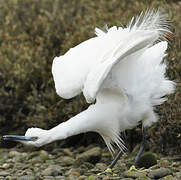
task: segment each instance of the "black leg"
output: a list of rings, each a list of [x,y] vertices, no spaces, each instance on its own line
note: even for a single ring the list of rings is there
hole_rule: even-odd
[[[142,128],[142,142],[138,153],[135,159],[135,161],[134,166],[137,167],[138,163],[145,148],[146,142],[146,130],[143,126]]]
[[[108,168],[112,169],[115,165],[122,155],[123,153],[124,155],[124,150],[120,150],[119,152],[111,163]],[[121,132],[122,137],[124,141],[127,139],[126,136],[126,132],[124,131],[125,132]]]
[[[121,150],[120,151],[111,163],[108,168],[112,169],[117,162],[120,158],[121,156],[124,152],[125,151]]]

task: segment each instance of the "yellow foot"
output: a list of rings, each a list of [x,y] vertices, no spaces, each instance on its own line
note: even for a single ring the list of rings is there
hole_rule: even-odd
[[[112,169],[111,168],[107,168],[106,170],[102,172],[97,174],[99,176],[103,174],[110,173],[112,173]]]
[[[138,169],[133,165],[129,168],[128,172],[135,171],[143,172],[147,172],[148,170],[143,168],[139,169]]]
[[[132,165],[128,171],[137,171],[136,167],[133,165]]]
[[[112,169],[110,168],[108,168],[104,171],[110,173],[112,172]]]

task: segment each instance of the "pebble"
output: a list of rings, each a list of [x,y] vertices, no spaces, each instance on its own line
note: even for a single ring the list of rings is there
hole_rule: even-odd
[[[155,179],[162,178],[163,177],[171,174],[171,171],[169,169],[165,168],[161,168],[153,170],[148,173],[148,177],[153,178],[157,178]]]
[[[93,147],[95,148],[92,148],[78,155],[77,154],[76,162],[75,162],[78,166],[82,164],[84,162],[90,162],[95,164],[96,163],[100,160],[101,156],[101,148],[97,147]]]
[[[138,162],[138,167],[141,167],[139,168],[143,167],[148,168],[152,166],[157,164],[157,160],[155,155],[151,152],[145,152],[141,157],[139,161]]]
[[[104,163],[96,163],[96,168],[99,170],[104,171],[107,167],[108,166]]]
[[[61,174],[62,174],[62,170],[63,168],[61,166],[57,165],[50,165],[49,167],[44,170],[41,174],[44,176],[57,176]]]
[[[96,176],[90,175],[92,176],[89,176],[87,180],[96,180]]]
[[[170,175],[163,177],[162,180],[174,180],[174,177],[171,175]]]
[[[18,177],[18,180],[35,180],[35,177],[33,176],[26,175]]]
[[[181,169],[180,167],[180,172],[176,172],[176,174],[175,174],[177,178],[181,179]]]
[[[0,176],[6,176],[10,175],[8,172],[4,171],[0,171]]]
[[[6,169],[10,168],[10,164],[6,163],[4,163],[0,168],[5,169]]]
[[[52,180],[50,179],[59,180],[100,180],[98,179],[107,180],[118,180],[122,179],[127,180],[151,180],[155,179],[164,180],[181,180],[181,163],[179,160],[175,161],[169,157],[159,159],[159,155],[157,155],[158,163],[148,169],[139,169],[136,171],[127,172],[130,165],[134,160],[131,156],[121,157],[114,168],[112,173],[106,174],[102,173],[99,177],[97,174],[104,171],[108,166],[111,160],[111,156],[101,156],[101,151],[106,152],[103,148],[103,150],[99,149],[101,148],[89,146],[88,148],[81,148],[82,154],[76,151],[72,151],[73,156],[68,155],[68,153],[69,149],[63,149],[50,154],[50,153],[44,150],[36,151],[32,152],[28,151],[25,153],[21,153],[17,151],[5,150],[0,155],[0,180]],[[80,166],[75,166],[75,162],[79,160],[81,161]],[[76,159],[73,157],[76,156]]]
[[[134,171],[128,171],[130,170],[124,172],[124,177],[133,178],[141,178],[139,177],[143,178],[146,178],[146,173],[145,172],[137,171],[132,170]]]
[[[83,175],[82,175],[78,177],[78,180],[86,180],[87,178],[87,176]]]
[[[63,156],[65,157],[61,158],[60,164],[63,166],[69,166],[74,164],[75,160],[74,158],[67,156]]]
[[[16,151],[10,151],[9,153],[9,157],[20,156],[21,156],[21,153]]]
[[[65,155],[72,157],[73,157],[73,153],[69,150],[71,149],[65,148],[63,151]]]

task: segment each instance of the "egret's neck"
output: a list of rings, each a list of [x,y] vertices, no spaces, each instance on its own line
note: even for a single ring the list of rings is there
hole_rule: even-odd
[[[92,118],[91,114],[89,110],[86,110],[68,120],[69,121],[64,122],[53,128],[49,130],[49,131],[51,135],[51,142],[58,140],[64,139],[71,136],[79,134],[85,132],[92,131],[91,118]]]

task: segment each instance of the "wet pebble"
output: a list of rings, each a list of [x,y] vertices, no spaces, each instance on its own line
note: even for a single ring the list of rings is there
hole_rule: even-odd
[[[158,178],[162,178],[163,177],[171,174],[171,171],[169,169],[165,168],[161,168],[153,170],[148,173],[148,177],[158,179]]]
[[[95,148],[92,148],[82,153],[77,155],[76,162],[75,161],[76,165],[80,166],[78,165],[80,165],[84,162],[87,162],[96,163],[100,160],[101,156],[101,148],[97,147],[93,147]]]
[[[146,178],[146,174],[147,175],[145,172],[137,171],[132,170],[134,171],[128,171],[130,170],[124,172],[124,177],[133,178]]]
[[[23,175],[25,176],[22,176],[18,177],[18,180],[35,180],[35,176]]]
[[[40,173],[44,176],[57,176],[62,174],[62,172],[63,168],[61,166],[57,165],[50,165],[49,167],[42,171],[44,172]]]
[[[108,166],[111,160],[111,156],[101,156],[101,150],[105,154],[107,149],[102,149],[95,147],[90,146],[86,148],[81,148],[81,152],[72,149],[73,156],[67,154],[69,150],[61,149],[53,152],[48,152],[44,150],[22,153],[14,150],[4,150],[0,155],[0,180],[22,180],[26,179],[43,180],[53,179],[62,180],[109,180],[118,180],[122,179],[127,180],[150,180],[154,179],[173,180],[181,180],[181,165],[180,160],[174,161],[172,157],[166,157],[159,159],[159,155],[157,155],[158,163],[148,169],[140,169],[131,171],[127,171],[131,163],[134,162],[134,157],[127,153],[122,157],[118,161],[116,165],[113,169],[111,173],[103,173],[99,176],[96,174],[103,172]],[[77,166],[75,162],[80,160],[80,164]]]

